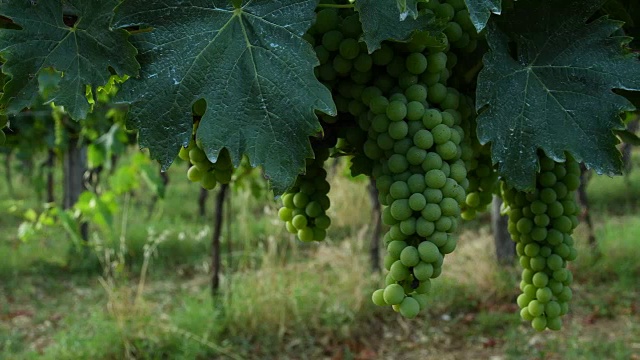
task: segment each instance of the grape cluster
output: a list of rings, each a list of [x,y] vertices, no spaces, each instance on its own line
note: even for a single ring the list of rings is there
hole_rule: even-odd
[[[477,48],[479,37],[471,20],[469,12],[466,7],[464,0],[430,0],[426,2],[418,2],[418,9],[424,13],[432,13],[438,18],[448,21],[447,25],[444,31],[448,41],[452,48],[461,50],[464,53],[471,53]]]
[[[368,53],[366,45],[358,40],[362,37],[362,29],[359,17],[353,10],[340,10],[333,8],[324,8],[317,13],[317,20],[306,35],[307,40],[313,45],[320,64],[315,70],[317,78],[331,90],[338,112],[338,116],[320,115],[325,133],[334,132],[337,138],[336,153],[353,156],[351,169],[352,175],[366,174],[371,176],[372,164],[362,153],[362,147],[366,138],[366,129],[362,125],[366,118],[367,107],[362,103],[362,98],[367,96],[365,89],[372,81],[373,77],[374,61],[374,55]]]
[[[389,270],[385,288],[374,292],[373,301],[379,305],[389,305],[409,319],[426,307],[426,293],[430,287],[430,279],[440,276],[445,255],[456,248],[456,240],[453,234],[457,227],[468,181],[461,146],[465,139],[464,122],[469,120],[474,106],[466,106],[458,90],[447,85],[458,59],[449,47],[468,48],[471,36],[462,31],[462,25],[451,25],[449,31],[453,41],[435,42],[426,34],[418,34],[408,43],[383,43],[378,51],[368,54],[365,44],[359,41],[362,31],[358,16],[353,10],[326,8],[318,11],[316,22],[305,38],[315,47],[320,64],[316,69],[316,75],[332,92],[338,112],[337,117],[321,116],[325,133],[334,132],[337,137],[336,154],[352,156],[351,171],[353,175],[366,174],[375,178],[381,204],[386,206],[381,217],[390,230],[384,235],[388,253],[385,258],[385,267]],[[464,2],[441,3],[434,1],[440,11],[422,7],[423,12],[433,12],[440,17],[447,17],[446,11],[453,10],[448,20],[454,22],[463,16]],[[457,26],[461,34],[453,34]]]
[[[503,198],[508,208],[509,222],[508,229],[516,244],[516,248],[523,271],[520,286],[522,293],[516,300],[521,309],[521,318],[532,322],[532,327],[538,331],[546,329],[559,330],[562,324],[561,316],[565,315],[569,310],[568,302],[572,297],[572,292],[569,286],[572,281],[572,274],[567,268],[567,262],[575,259],[577,254],[571,234],[578,224],[578,215],[579,208],[576,203],[576,192],[580,183],[580,165],[570,157],[563,163],[557,163],[543,155],[540,159],[541,172],[536,176],[536,190],[528,193],[506,188],[503,183]]]
[[[178,156],[185,161],[189,161],[192,165],[187,172],[187,178],[192,182],[199,182],[204,189],[209,190],[213,190],[218,183],[223,184],[228,184],[231,180],[233,173],[233,166],[228,149],[223,149],[219,154],[217,161],[213,163],[208,159],[204,151],[198,145],[193,138],[188,147],[181,148]]]
[[[483,146],[476,142],[477,143],[472,145],[472,150],[473,155],[471,160],[467,162],[469,184],[465,201],[462,205],[462,212],[461,217],[465,220],[471,220],[475,218],[478,213],[486,211],[488,206],[491,204],[494,192],[498,190],[499,179],[497,171],[493,167],[490,150],[488,146]]]
[[[213,190],[219,184],[228,184],[231,180],[234,170],[230,155],[227,149],[222,149],[215,163],[211,162],[206,155],[199,142],[194,138],[200,121],[206,110],[207,105],[205,99],[199,99],[192,105],[192,112],[194,119],[194,126],[190,143],[186,148],[181,148],[178,155],[181,159],[189,162],[193,165],[187,170],[187,178],[192,182],[199,182],[202,187],[207,190]]]
[[[314,46],[320,64],[315,70],[317,78],[331,90],[338,112],[337,116],[320,115],[327,141],[337,156],[350,155],[352,175],[365,174],[375,178],[381,204],[385,206],[381,219],[390,228],[385,235],[386,252],[385,267],[389,270],[385,288],[375,291],[372,298],[377,305],[389,305],[409,319],[426,307],[426,295],[433,279],[440,275],[445,256],[456,248],[456,239],[453,234],[457,228],[468,185],[466,161],[463,157],[462,145],[468,135],[463,129],[473,114],[473,107],[453,86],[447,86],[458,57],[450,49],[469,49],[474,46],[468,26],[470,20],[457,24],[465,16],[464,1],[439,2],[434,0],[430,6],[421,8],[421,12],[432,12],[456,25],[448,25],[445,41],[435,41],[426,33],[416,34],[409,43],[385,43],[370,55],[361,39],[362,29],[357,13],[350,9],[325,8],[318,11],[316,21],[304,38]],[[323,239],[329,220],[324,213],[328,205],[327,191],[321,166],[326,156],[318,156],[322,160],[308,163],[306,174],[299,177],[295,187],[283,196],[283,205],[279,213],[288,230],[304,241]]]
[[[464,201],[467,171],[464,163],[460,158],[461,153],[460,142],[464,135],[459,124],[461,115],[453,109],[442,111],[436,108],[425,109],[423,103],[413,98],[410,92],[405,104],[406,95],[395,93],[388,102],[383,96],[372,99],[371,104],[373,113],[371,137],[365,153],[381,162],[373,171],[378,173],[376,184],[382,205],[387,205],[382,214],[383,223],[391,227],[385,237],[388,253],[385,258],[385,266],[389,271],[386,281],[386,288],[374,292],[373,301],[379,305],[394,305],[404,317],[414,318],[420,309],[425,308],[424,293],[429,289],[430,279],[440,275],[445,254],[451,253],[456,248],[456,238],[451,234],[456,230],[460,213],[460,204]],[[402,297],[397,296],[398,289],[402,289]],[[420,104],[417,111],[413,108],[413,104]]]
[[[329,148],[315,148],[316,159],[307,159],[305,174],[298,176],[295,186],[283,194],[282,199],[283,206],[279,210],[278,214],[280,219],[285,222],[287,231],[297,236],[302,242],[319,241],[325,240],[326,231],[331,222],[326,213],[330,206],[330,200],[327,195],[330,189],[330,185],[326,179],[327,173],[323,166],[329,155]]]
[[[373,54],[378,66],[384,66],[392,85],[365,89],[371,96],[363,98],[363,102],[368,108],[368,137],[363,146],[364,155],[375,162],[372,173],[375,178],[381,204],[385,206],[381,218],[390,229],[385,235],[387,251],[384,262],[387,269],[386,287],[375,291],[371,299],[378,305],[390,305],[407,318],[414,318],[426,305],[426,294],[430,287],[430,279],[438,277],[441,273],[445,254],[451,253],[456,248],[456,239],[452,234],[457,228],[460,215],[460,205],[465,199],[465,188],[468,184],[466,167],[462,158],[461,144],[465,135],[461,125],[464,116],[457,110],[460,106],[460,94],[454,89],[446,86],[451,58],[444,52],[428,48],[418,39],[406,45],[383,47],[386,56]]]

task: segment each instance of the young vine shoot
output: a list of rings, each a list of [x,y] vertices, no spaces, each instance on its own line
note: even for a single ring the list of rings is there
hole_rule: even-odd
[[[191,164],[185,176],[208,190],[233,181],[236,169],[260,166],[282,205],[277,214],[288,231],[304,242],[323,241],[329,228],[330,186],[324,165],[332,158],[348,158],[352,175],[366,175],[374,180],[383,212],[386,275],[371,300],[412,319],[428,307],[431,284],[446,268],[445,256],[456,250],[458,226],[487,209],[495,195],[502,198],[522,270],[520,316],[538,330],[559,330],[572,298],[570,262],[577,257],[572,234],[578,223],[576,192],[580,184],[580,162],[602,174],[620,174],[622,165],[617,143],[635,135],[626,133],[621,114],[635,110],[640,89],[640,64],[632,37],[640,18],[631,0],[320,0],[108,0],[97,2],[74,0],[30,1],[12,0],[0,2],[0,53],[3,76],[0,127],[11,132],[10,116],[49,102],[61,107],[76,121],[91,114],[95,91],[115,76],[124,79],[114,101],[129,107],[127,125],[139,133],[139,142],[167,169],[177,156]],[[47,71],[61,74],[58,85],[44,98],[38,96],[39,75]]]

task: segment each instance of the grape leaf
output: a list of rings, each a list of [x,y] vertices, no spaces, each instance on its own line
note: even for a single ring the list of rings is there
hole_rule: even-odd
[[[519,0],[514,12],[503,15],[506,19],[500,28],[492,20],[487,37],[491,50],[484,57],[485,68],[478,74],[477,107],[480,111],[478,119],[478,136],[483,144],[491,141],[493,162],[499,163],[499,173],[520,190],[532,189],[537,168],[537,152],[539,148],[556,161],[564,161],[566,151],[600,173],[615,174],[620,172],[621,162],[613,130],[623,128],[619,112],[633,110],[634,106],[625,97],[615,94],[612,89],[640,91],[640,60],[623,48],[630,38],[613,36],[622,23],[602,17],[587,23],[592,14],[602,5],[602,0],[573,0],[560,2],[555,0]],[[513,34],[512,43],[506,34]]]
[[[110,30],[109,24],[118,0],[88,1],[84,0],[59,0],[37,1],[12,0],[0,3],[0,15],[11,19],[18,27],[0,29],[0,54],[5,60],[2,71],[11,77],[4,87],[4,94],[0,100],[9,113],[15,113],[35,104],[38,99],[38,75],[47,68],[53,68],[63,73],[58,89],[52,92],[50,100],[65,107],[73,119],[85,119],[90,107],[85,94],[87,84],[93,88],[106,83],[110,76],[109,67],[120,75],[129,74],[137,74],[139,66],[135,58],[136,50],[128,41],[128,34],[122,30]],[[78,17],[72,26],[67,26],[64,21],[63,7],[67,11]]]
[[[400,13],[400,20],[403,21],[410,15],[415,20],[419,15],[417,7],[417,2],[420,0],[396,0],[398,9]]]
[[[140,52],[141,78],[131,79],[122,86],[120,101],[131,103],[130,124],[139,130],[140,145],[149,148],[152,156],[160,161],[165,169],[171,164],[180,147],[188,144],[192,130],[192,104],[203,97],[208,105],[195,135],[209,159],[214,162],[223,148],[227,148],[235,165],[239,164],[243,154],[247,154],[253,167],[262,165],[276,194],[281,193],[293,184],[297,175],[304,170],[306,157],[312,156],[309,137],[322,131],[314,109],[335,116],[336,110],[329,90],[315,78],[313,69],[319,63],[311,45],[301,37],[314,21],[317,0],[262,0],[244,1],[242,8],[234,8],[229,0],[128,0],[116,8],[115,27],[150,26],[153,31],[136,34],[131,38]]]
[[[427,31],[437,33],[441,32],[445,28],[446,23],[437,20],[433,14],[422,14],[415,19],[410,17],[402,21],[400,12],[397,0],[358,0],[355,4],[355,9],[359,12],[363,30],[363,37],[370,53],[378,49],[382,41],[389,40],[393,40],[402,42],[408,41],[416,30]]]
[[[470,17],[475,27],[478,32],[482,31],[485,27],[492,13],[495,14],[500,15],[502,11],[501,6],[501,0],[465,0]]]
[[[640,146],[640,138],[633,132],[627,129],[623,130],[615,130],[615,134],[619,137],[622,142],[625,143],[630,144],[634,146]]]

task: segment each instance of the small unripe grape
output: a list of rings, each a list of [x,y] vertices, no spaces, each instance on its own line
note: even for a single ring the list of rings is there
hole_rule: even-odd
[[[400,305],[400,312],[403,317],[410,319],[415,318],[418,314],[420,310],[420,305],[417,300],[411,297],[405,297]]]
[[[372,295],[372,302],[376,305],[380,306],[384,306],[388,305],[384,299],[384,289],[377,289]]]
[[[393,305],[400,304],[403,300],[405,296],[404,290],[401,285],[395,284],[390,285],[386,286],[383,292],[383,298],[386,304]]]

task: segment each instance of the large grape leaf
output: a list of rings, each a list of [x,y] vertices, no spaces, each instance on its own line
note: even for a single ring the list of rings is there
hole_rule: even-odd
[[[252,166],[262,165],[276,193],[281,193],[292,185],[297,175],[304,170],[305,158],[313,155],[308,137],[322,131],[315,109],[335,116],[336,110],[329,90],[315,78],[313,70],[319,63],[311,45],[301,37],[314,21],[317,0],[262,0],[244,1],[241,8],[234,8],[229,0],[126,0],[116,10],[114,26],[122,28],[133,26],[152,27],[151,32],[143,32],[131,37],[140,52],[141,78],[127,81],[121,91],[123,101],[131,103],[130,124],[139,130],[140,145],[149,148],[152,156],[160,161],[165,169],[171,164],[180,147],[188,144],[192,130],[192,103],[203,97],[208,107],[198,127],[196,136],[210,160],[215,161],[223,147],[228,149],[235,165],[239,164],[242,154],[248,154]]]
[[[475,27],[478,32],[482,31],[485,27],[492,13],[495,14],[500,15],[502,10],[501,5],[502,0],[465,0],[470,17]]]
[[[363,37],[370,53],[380,48],[381,41],[390,40],[403,42],[408,41],[416,30],[428,31],[438,33],[442,31],[447,24],[442,21],[438,21],[433,14],[422,14],[416,18],[411,17],[401,20],[401,15],[398,0],[358,0],[355,4],[355,9],[359,12],[363,30]]]
[[[566,151],[600,173],[617,174],[622,166],[613,129],[623,129],[620,112],[635,109],[625,97],[615,94],[611,89],[640,90],[640,60],[623,48],[629,38],[612,36],[620,27],[622,23],[602,17],[587,23],[588,19],[601,7],[603,0],[519,0],[514,12],[503,15],[506,21],[500,27],[491,21],[487,37],[491,49],[484,59],[485,67],[478,76],[477,107],[481,112],[478,118],[478,135],[482,143],[492,142],[492,156],[506,180],[520,189],[531,189],[538,164],[536,152],[541,149],[549,156],[559,161],[564,160]]]
[[[85,94],[87,84],[94,88],[107,82],[111,74],[109,68],[113,69],[120,75],[128,74],[133,75],[137,74],[139,66],[135,58],[136,50],[128,41],[128,34],[122,30],[111,30],[109,26],[117,0],[88,1],[84,0],[57,0],[37,1],[12,0],[0,2],[0,15],[11,19],[20,28],[0,29],[0,55],[6,61],[1,70],[11,77],[4,87],[4,94],[0,100],[9,113],[15,113],[36,103],[38,96],[38,75],[47,68],[53,68],[63,74],[57,90],[52,93],[51,99],[58,105],[63,105],[74,119],[85,119],[90,107]],[[73,13],[77,18],[72,26],[67,26],[63,19],[63,6],[65,12]]]

